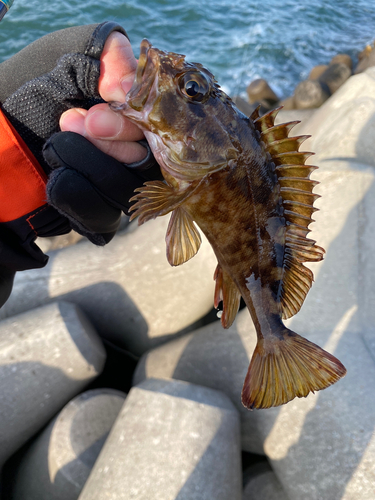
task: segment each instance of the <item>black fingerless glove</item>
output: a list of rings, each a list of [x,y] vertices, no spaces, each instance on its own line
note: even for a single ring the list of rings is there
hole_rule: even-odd
[[[53,169],[47,184],[47,198],[50,205],[56,207],[60,214],[69,219],[71,227],[97,245],[103,245],[112,239],[119,225],[121,213],[127,214],[130,207],[129,199],[133,196],[135,188],[139,187],[146,180],[161,178],[160,169],[154,158],[146,141],[139,141],[147,150],[147,156],[143,161],[126,166],[99,150],[84,137],[72,132],[61,132],[54,135],[46,144],[44,151],[44,158]]]
[[[115,30],[127,35],[117,23],[107,22],[102,24],[70,28],[49,34],[33,43],[11,58],[0,65],[0,129],[0,135],[7,138],[10,149],[0,147],[0,294],[0,307],[9,295],[15,271],[43,267],[48,259],[35,243],[36,236],[52,236],[67,233],[73,228],[96,244],[103,245],[113,237],[119,224],[121,211],[127,212],[130,197],[136,187],[141,186],[145,180],[160,177],[160,171],[148,148],[147,158],[139,164],[127,166],[104,154],[81,136],[67,132],[59,132],[59,118],[65,110],[75,107],[89,109],[92,105],[103,102],[98,93],[98,81],[100,70],[100,58],[106,39]]]

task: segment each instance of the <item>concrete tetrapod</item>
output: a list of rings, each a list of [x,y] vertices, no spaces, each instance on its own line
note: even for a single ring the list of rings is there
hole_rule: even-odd
[[[238,413],[225,395],[220,392],[178,381],[149,380],[136,387],[132,388],[85,486],[78,500],[123,500],[132,498],[140,500],[240,500],[242,485]]]
[[[244,481],[245,483],[242,500],[289,500],[275,474],[268,463],[261,463],[254,465],[245,471]]]
[[[350,77],[314,114],[311,119],[303,123],[299,129],[297,134],[308,134],[312,137],[305,141],[301,150],[314,152],[315,156],[308,160],[308,163],[318,165],[321,169],[325,168],[330,169],[332,163],[340,160],[375,166],[374,142],[375,124],[375,67],[371,67],[363,73]]]
[[[68,401],[77,394],[94,378],[102,371],[106,356],[104,348],[93,327],[79,308],[69,303],[59,302],[11,318],[0,322],[0,467],[20,447],[46,424]]]
[[[327,251],[324,262],[311,265],[315,275],[315,281],[299,313],[286,323],[293,330],[324,347],[330,337],[341,334],[346,330],[361,333],[363,320],[369,326],[374,323],[375,314],[368,301],[367,295],[374,298],[375,289],[371,285],[371,273],[374,266],[370,251],[375,252],[375,242],[370,233],[362,228],[362,220],[368,220],[371,227],[375,225],[370,213],[375,213],[375,174],[373,170],[356,164],[343,166],[341,162],[334,171],[332,162],[330,171],[319,169],[314,176],[322,182],[318,187],[322,198],[317,201],[321,210],[314,215],[317,221],[310,236],[324,247]],[[241,414],[242,448],[253,453],[264,453],[264,442],[272,428],[280,408],[250,412],[242,406],[240,397],[243,382],[256,342],[255,330],[247,310],[239,312],[235,323],[225,331],[218,322],[150,351],[141,358],[134,375],[135,385],[148,377],[166,378],[171,377],[221,390],[230,398]],[[350,379],[348,375],[343,381],[321,393],[323,399],[328,394],[334,394]],[[355,362],[349,351],[344,353],[342,363],[347,364],[347,356]],[[367,255],[367,259],[360,262],[360,255]],[[302,404],[298,399],[295,404]]]
[[[353,162],[342,160],[328,163],[314,174],[321,182],[317,190],[323,197],[317,201],[322,210],[313,215],[316,219],[311,236],[326,249],[325,261],[314,265],[315,281],[300,312],[287,322],[288,327],[318,344],[339,358],[349,371],[346,377],[333,386],[303,399],[296,399],[282,407],[250,412],[241,407],[240,396],[243,381],[255,342],[255,332],[246,309],[239,313],[235,322],[229,330],[223,330],[219,323],[210,325],[151,351],[142,357],[135,372],[134,384],[148,377],[170,377],[219,389],[228,395],[240,412],[243,450],[258,453],[266,453],[281,484],[291,500],[317,500],[322,498],[336,500],[371,500],[374,496],[375,472],[375,401],[372,396],[375,383],[375,348],[374,335],[375,311],[373,306],[375,298],[374,276],[375,232],[375,173],[373,168]]]
[[[198,254],[188,262],[178,267],[171,267],[167,261],[165,239],[169,215],[148,222],[137,229],[137,220],[130,224],[128,231],[118,235],[105,247],[98,247],[87,241],[51,253],[49,262],[45,268],[17,273],[12,295],[0,311],[0,318],[11,316],[58,299],[75,303],[83,309],[101,335],[117,345],[137,355],[172,338],[178,332],[195,323],[212,309],[214,289],[213,275],[216,267],[216,260],[209,244],[204,238]]]
[[[110,430],[124,402],[126,395],[122,392],[110,389],[95,389],[84,392],[69,402],[34,441],[23,456],[16,473],[12,495],[12,500],[76,500],[80,493],[103,446]]]

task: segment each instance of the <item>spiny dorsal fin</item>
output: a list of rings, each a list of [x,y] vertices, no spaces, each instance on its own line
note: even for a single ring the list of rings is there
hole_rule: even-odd
[[[177,266],[182,264],[192,258],[199,250],[201,243],[201,237],[190,215],[180,207],[179,207],[172,212],[166,235],[167,258],[170,265],[173,266]]]
[[[274,126],[274,121],[278,113],[283,107],[283,106],[276,108],[265,114],[261,116],[259,116],[259,112],[260,106],[252,113],[251,118],[259,131],[262,132]],[[253,115],[257,114],[258,116],[254,120]]]
[[[278,125],[274,124],[275,117],[281,108],[277,108],[260,117],[258,107],[250,117],[253,121],[267,152],[271,155],[272,161],[275,165],[278,178],[279,188],[287,226],[286,232],[281,299],[283,310],[283,318],[289,318],[298,312],[312,284],[314,274],[304,266],[304,262],[316,262],[323,259],[324,250],[315,244],[315,241],[307,238],[309,224],[313,222],[312,215],[317,209],[313,205],[319,195],[313,193],[313,188],[319,183],[309,179],[311,172],[318,167],[305,165],[306,161],[313,153],[299,151],[299,147],[310,136],[289,137],[289,132],[297,122],[286,123]]]
[[[221,323],[224,328],[229,328],[233,322],[239,309],[241,296],[237,287],[230,276],[225,272],[218,263],[214,276],[214,280],[216,281],[214,300],[214,307],[218,308],[220,302],[223,301],[223,309],[221,317]]]
[[[268,150],[271,155],[277,155],[281,153],[285,153],[296,152],[299,148],[302,143],[311,136],[307,135],[303,135],[305,136],[288,137],[268,143]],[[264,134],[262,134],[262,139],[264,139]],[[267,135],[267,141],[269,138]]]

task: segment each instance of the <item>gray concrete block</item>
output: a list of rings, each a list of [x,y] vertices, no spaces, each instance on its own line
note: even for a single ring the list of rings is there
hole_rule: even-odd
[[[331,65],[338,63],[340,63],[345,64],[351,71],[353,68],[353,61],[350,55],[344,53],[340,53],[336,55],[331,59],[330,64]]]
[[[315,80],[304,80],[297,85],[294,91],[294,101],[296,109],[304,109],[317,108],[321,106],[330,96],[330,91],[328,86],[322,82]]]
[[[238,413],[225,395],[217,391],[177,381],[149,380],[131,390],[89,478],[78,500],[116,499],[159,500],[237,500],[241,498],[242,484]]]
[[[365,278],[366,269],[370,270],[372,259],[364,263],[362,258],[374,247],[373,236],[364,230],[368,222],[375,212],[375,198],[372,196],[375,184],[375,171],[370,167],[350,161],[327,161],[314,174],[314,178],[321,182],[314,191],[322,196],[315,204],[320,210],[312,216],[317,221],[310,226],[312,230],[309,236],[326,250],[323,262],[308,264],[314,273],[315,282],[309,292],[300,312],[285,323],[295,331],[304,333],[316,343],[324,343],[324,332],[331,332],[348,316],[351,331],[358,333],[366,330],[370,326],[366,319],[372,314],[369,310],[370,304],[363,298],[374,293],[370,277]]]
[[[344,62],[331,62],[329,66],[319,78],[319,81],[326,84],[328,86],[331,93],[332,94],[338,90],[348,79],[352,74],[352,71],[348,64]]]
[[[245,471],[246,478],[246,482],[243,493],[242,500],[289,500],[280,482],[270,466],[266,463],[263,463],[254,465]]]
[[[203,238],[202,246],[195,257],[181,266],[171,268],[166,258],[165,237],[169,216],[150,221],[139,228],[119,235],[105,247],[97,247],[86,241],[51,253],[50,261],[45,268],[17,273],[12,295],[0,312],[0,318],[8,317],[50,302],[58,298],[78,304],[86,313],[101,335],[124,348],[138,355],[155,346],[160,344],[198,320],[212,308],[214,288],[213,274],[216,267],[216,260],[208,242]],[[137,221],[129,225],[136,228]]]
[[[11,500],[76,500],[80,493],[103,446],[111,428],[124,402],[126,395],[122,392],[110,389],[94,389],[81,394],[68,403],[33,442],[23,456],[16,472]]]
[[[310,80],[317,80],[324,72],[328,67],[328,65],[318,65],[314,67],[313,67],[310,72],[308,78]]]
[[[264,447],[274,469],[290,500],[326,500],[373,500],[375,491],[375,401],[372,395],[375,382],[375,365],[374,360],[359,336],[347,325],[332,332],[327,347],[335,346],[334,352],[346,365],[348,373],[344,379],[334,386],[304,400],[291,402],[280,410],[265,441]]]
[[[224,330],[219,321],[215,322],[181,338],[169,342],[153,350],[141,357],[134,374],[133,382],[137,385],[147,378],[172,378],[220,390],[228,396],[236,407],[241,417],[241,423],[242,449],[256,453],[263,454],[263,438],[257,420],[254,416],[256,412],[251,412],[241,405],[241,390],[251,356],[256,344],[256,333],[248,311],[244,310],[239,313],[235,322],[229,329]],[[273,410],[263,410],[268,413]]]
[[[106,355],[103,346],[93,327],[79,308],[69,303],[59,302],[31,311],[0,322],[0,466],[21,446],[46,424],[63,406],[102,371]]]
[[[298,121],[302,122],[293,127],[290,133],[291,136],[295,136],[300,135],[300,130],[303,125],[313,116],[316,111],[315,109],[281,109],[277,115],[275,120],[275,124],[285,123],[294,121]]]
[[[311,264],[315,277],[315,281],[300,312],[285,323],[295,331],[322,346],[329,345],[329,340],[347,330],[358,336],[364,330],[367,321],[374,313],[369,303],[364,297],[375,293],[370,273],[364,281],[361,257],[366,249],[368,271],[372,271],[373,261],[371,254],[374,248],[373,237],[363,231],[363,220],[371,219],[375,209],[375,198],[372,194],[375,176],[373,170],[356,164],[346,164],[346,171],[340,163],[336,169],[317,171],[314,176],[322,182],[318,187],[322,198],[318,200],[321,210],[313,215],[317,221],[311,234],[326,250],[325,260],[321,263]],[[239,313],[233,327],[224,331],[219,323],[206,326],[196,332],[151,351],[142,357],[134,376],[134,382],[138,383],[148,377],[169,377],[183,380],[221,390],[230,398],[240,412],[241,420],[242,448],[253,453],[264,453],[264,442],[272,428],[280,408],[250,412],[241,405],[240,396],[243,382],[256,341],[256,334],[248,312],[244,310]],[[337,387],[346,383],[347,377],[327,391],[334,396]],[[344,350],[341,361],[346,365],[346,359],[351,357],[351,352]],[[330,351],[335,354],[335,343]],[[302,404],[299,399],[295,404]]]
[[[373,139],[375,134],[375,68],[371,67],[365,72],[351,77],[316,111],[313,117],[300,128],[300,133],[313,135],[303,145],[302,150],[317,153],[309,162],[322,167],[322,160],[336,161],[340,159],[375,166],[375,143]]]
[[[260,102],[264,100],[269,102],[275,104],[277,103],[279,99],[275,92],[272,89],[266,80],[259,78],[254,80],[248,85],[247,90],[248,97],[250,103]]]
[[[255,106],[244,99],[240,96],[235,94],[232,98],[232,99],[236,107],[243,113],[247,116],[250,116],[254,110],[256,106]]]

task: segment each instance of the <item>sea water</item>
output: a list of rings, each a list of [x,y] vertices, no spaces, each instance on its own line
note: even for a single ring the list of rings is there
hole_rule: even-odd
[[[161,49],[186,54],[189,61],[200,62],[214,73],[218,81],[227,93],[245,95],[246,86],[255,78],[266,78],[280,97],[291,95],[296,84],[307,77],[312,67],[318,64],[327,64],[336,53],[349,53],[356,60],[358,52],[375,39],[375,2],[364,0],[283,0],[244,0],[238,3],[231,0],[195,0],[180,2],[173,0],[113,0],[106,2],[95,0],[74,0],[67,2],[56,1],[15,0],[12,8],[0,24],[0,61],[5,60],[34,40],[49,32],[62,28],[111,20],[119,23],[126,29],[137,57],[141,38],[147,38],[152,44]]]

